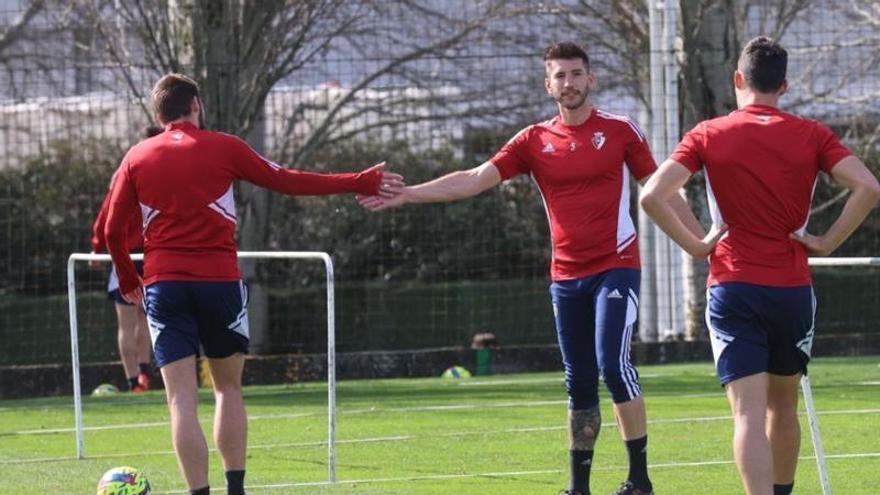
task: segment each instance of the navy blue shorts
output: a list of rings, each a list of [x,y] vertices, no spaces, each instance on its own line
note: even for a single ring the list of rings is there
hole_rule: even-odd
[[[630,352],[633,328],[637,318],[640,281],[640,271],[636,269],[614,269],[585,278],[555,282],[550,287],[558,338],[564,366],[566,385],[569,396],[569,408],[573,410],[589,409],[599,404],[598,387],[599,377],[603,380],[615,403],[627,402],[641,395],[637,372],[630,359]]]
[[[247,286],[242,281],[228,282],[164,281],[148,285],[145,295],[145,308],[157,366],[160,367],[191,355],[200,356],[200,347],[208,358],[225,358],[237,353],[247,353],[249,348],[249,329],[247,311]]]
[[[734,380],[763,372],[784,376],[806,373],[815,331],[816,300],[811,286],[785,288],[769,287],[731,281],[714,286],[708,289],[706,316],[719,381],[724,385]]]
[[[118,276],[114,267],[111,263],[111,268],[108,281],[108,285],[107,292],[108,290],[107,298],[114,301],[117,304],[132,306],[134,305],[125,300],[122,296],[119,290],[119,285]],[[138,260],[133,262],[139,275],[143,276],[143,261]]]

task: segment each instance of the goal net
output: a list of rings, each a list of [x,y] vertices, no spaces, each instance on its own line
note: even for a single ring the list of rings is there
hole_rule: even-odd
[[[268,290],[262,282],[271,279],[271,272],[279,273],[278,269],[262,262],[282,260],[317,260],[323,262],[325,281],[325,311],[322,318],[326,323],[326,339],[327,419],[328,477],[329,481],[335,481],[335,443],[336,429],[335,296],[333,264],[331,257],[324,252],[272,251],[262,252],[238,252],[238,258],[245,261],[242,267],[244,273],[254,274],[255,289],[259,292]],[[73,381],[77,459],[85,459],[85,445],[80,356],[80,336],[79,311],[83,300],[94,302],[97,297],[88,291],[78,290],[76,263],[95,261],[107,263],[111,260],[108,254],[75,253],[69,256],[67,267],[72,376]],[[282,295],[310,299],[315,310],[314,288],[276,292],[276,296]],[[257,318],[267,319],[264,307],[257,311]],[[273,298],[261,297],[263,306]],[[138,254],[131,257],[136,260],[142,259],[144,255]],[[258,326],[266,328],[265,322]],[[105,302],[105,306],[109,306],[109,302]]]

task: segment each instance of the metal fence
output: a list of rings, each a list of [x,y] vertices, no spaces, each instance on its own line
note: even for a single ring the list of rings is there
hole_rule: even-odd
[[[211,12],[195,1],[68,2],[0,0],[0,323],[4,336],[0,365],[63,362],[67,355],[64,267],[69,252],[89,250],[90,228],[114,168],[149,119],[145,98],[153,81],[168,70],[193,74],[202,84],[210,127],[241,135],[275,162],[314,171],[356,170],[385,159],[411,183],[482,163],[523,126],[552,117],[557,110],[543,89],[542,51],[551,41],[578,40],[589,50],[599,85],[593,101],[603,109],[632,116],[646,129],[659,162],[681,135],[698,121],[735,108],[729,80],[740,46],[755,34],[778,36],[791,53],[789,94],[783,99],[783,108],[827,123],[877,172],[880,129],[880,9],[877,2],[670,2],[663,4],[631,0],[613,2],[439,1],[303,1],[276,8],[257,2],[217,2]],[[528,181],[518,178],[472,200],[442,205],[420,205],[372,215],[348,198],[287,198],[238,187],[241,248],[328,251],[337,262],[339,351],[407,349],[468,344],[473,333],[493,331],[502,344],[536,344],[556,341],[547,292],[550,248],[545,214],[538,194]],[[244,268],[259,297],[251,309],[256,352],[318,352],[324,347],[321,273],[303,263],[272,261]],[[682,257],[649,223],[641,220],[644,278],[641,336],[645,339],[701,338],[696,296],[702,292],[701,267]],[[877,320],[877,272],[817,270],[817,292],[831,302],[820,332],[865,332]],[[80,320],[84,361],[116,358],[113,308],[104,296],[105,272],[81,270]],[[817,190],[811,229],[824,230],[843,204],[840,190],[824,178]],[[870,256],[880,254],[880,215],[876,212],[839,254]],[[701,198],[697,181],[692,197]]]

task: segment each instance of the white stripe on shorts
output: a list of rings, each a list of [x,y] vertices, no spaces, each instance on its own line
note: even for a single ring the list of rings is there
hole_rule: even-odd
[[[635,369],[631,362],[630,356],[631,350],[632,334],[638,310],[638,300],[634,291],[630,288],[627,300],[627,306],[625,320],[625,327],[622,333],[619,361],[621,377],[625,385],[631,400],[640,395],[640,390]]]
[[[811,351],[815,333],[815,326],[817,306],[817,302],[814,289],[811,286],[812,318],[810,328],[804,338],[797,342],[797,347],[809,357],[811,357]]]
[[[711,293],[710,289],[707,289],[706,294],[706,299],[707,303],[704,315],[706,324],[709,331],[710,341],[713,353],[713,359],[717,368],[717,366],[720,356],[729,344],[735,339],[730,336],[722,336],[720,332],[712,325],[710,315]]]

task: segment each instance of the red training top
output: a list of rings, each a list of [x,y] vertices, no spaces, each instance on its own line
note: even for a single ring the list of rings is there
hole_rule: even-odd
[[[283,168],[259,155],[242,140],[231,135],[203,130],[187,122],[168,125],[165,132],[143,141],[132,147],[123,159],[111,195],[105,233],[108,248],[118,272],[122,294],[134,290],[138,284],[137,272],[129,257],[126,241],[128,220],[140,210],[143,221],[145,264],[143,282],[147,285],[160,281],[234,281],[240,279],[234,236],[237,219],[233,191],[233,180],[242,180],[289,195],[325,195],[354,192],[369,195],[377,194],[382,175],[380,171],[340,174],[318,174]]]
[[[92,228],[92,235],[91,242],[92,250],[96,253],[102,253],[107,251],[107,247],[104,233],[107,216],[109,210],[110,196],[119,171],[118,169],[112,176],[108,190],[104,198],[100,209]],[[128,223],[126,234],[126,245],[129,252],[141,252],[143,249],[143,237],[140,212],[138,209]]]
[[[790,233],[804,230],[808,222],[812,197],[819,171],[830,172],[835,165],[851,154],[828,128],[814,121],[801,118],[770,106],[750,105],[726,116],[702,122],[686,134],[669,159],[686,166],[693,174],[705,166],[706,172],[706,187],[712,219],[715,225],[727,224],[728,230],[710,256],[710,273],[707,283],[708,287],[725,282],[743,282],[772,287],[806,286],[811,284],[806,251],[802,244],[790,238]]]
[[[630,213],[630,187],[628,170],[640,181],[652,174],[657,168],[643,133],[629,118],[594,109],[586,122],[576,126],[567,126],[560,117],[527,127],[510,140],[491,160],[505,180],[520,174],[529,174],[537,185],[543,198],[549,221],[553,252],[550,277],[556,281],[580,278],[615,268],[640,268],[636,231]]]

